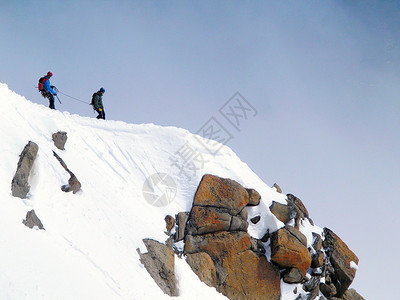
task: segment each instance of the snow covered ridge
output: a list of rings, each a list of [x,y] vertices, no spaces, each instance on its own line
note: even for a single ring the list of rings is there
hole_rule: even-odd
[[[44,106],[35,104],[9,90],[5,84],[0,84],[0,108],[4,113],[0,121],[0,166],[0,235],[2,242],[0,249],[0,299],[170,299],[148,271],[149,267],[145,262],[146,252],[160,244],[168,260],[149,261],[164,270],[167,279],[171,273],[175,278],[177,299],[227,299],[220,292],[232,299],[258,298],[265,299],[265,294],[240,296],[235,295],[235,282],[240,282],[239,270],[258,278],[254,281],[248,280],[246,288],[267,293],[274,299],[313,299],[321,296],[348,299],[360,299],[354,290],[346,290],[353,280],[359,260],[338,236],[327,228],[322,229],[314,225],[302,201],[294,196],[278,193],[276,188],[269,187],[227,147],[215,143],[215,156],[202,147],[199,138],[186,130],[149,124],[136,125],[115,121],[104,121],[51,110]],[[185,144],[198,153],[206,163],[198,170],[191,169],[190,177],[182,175],[182,170],[174,166],[171,158]],[[11,186],[21,159],[21,177],[26,179],[19,187],[28,188],[25,195],[13,196]],[[29,156],[32,163],[22,163],[22,153],[29,141],[37,145],[37,154]],[[67,138],[65,145],[55,147],[52,134],[65,131]],[[270,278],[263,277],[264,272],[256,272],[255,264],[269,270]],[[71,188],[71,172],[79,181],[79,189]],[[164,232],[166,215],[168,221],[167,236]],[[243,247],[235,252],[231,245]],[[259,288],[259,279],[266,283]]]

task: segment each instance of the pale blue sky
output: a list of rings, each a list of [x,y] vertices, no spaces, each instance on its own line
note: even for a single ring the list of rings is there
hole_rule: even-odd
[[[400,242],[395,230],[400,224],[398,216],[400,188],[399,128],[400,14],[400,2],[396,1],[116,1],[4,1],[0,1],[0,81],[8,84],[11,89],[35,102],[48,105],[35,89],[38,78],[51,69],[54,75],[51,82],[66,94],[90,102],[91,94],[102,86],[106,89],[104,99],[106,118],[134,123],[151,123],[181,127],[196,132],[211,116],[219,117],[218,110],[237,90],[257,109],[258,115],[242,123],[239,131],[224,123],[234,138],[227,144],[268,184],[278,183],[285,193],[293,193],[303,200],[316,224],[328,227],[337,233],[361,259],[354,286],[366,299],[388,299],[395,291],[397,274],[390,254],[398,253]],[[86,116],[95,117],[89,106],[61,95],[62,106],[56,102],[57,109]]]

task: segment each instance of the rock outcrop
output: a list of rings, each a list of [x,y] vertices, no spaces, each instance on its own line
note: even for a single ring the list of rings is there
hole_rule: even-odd
[[[287,205],[275,202],[270,206],[270,211],[281,221],[286,224],[284,228],[279,229],[271,234],[271,261],[281,268],[283,281],[287,283],[303,283],[303,290],[307,292],[307,299],[316,299],[321,293],[328,299],[352,299],[363,299],[354,290],[350,292],[348,289],[354,278],[358,263],[358,258],[338,236],[330,230],[325,227],[322,236],[320,234],[313,232],[311,244],[313,246],[307,248],[307,239],[298,229],[302,221],[306,219],[312,224],[308,211],[302,201],[293,195],[287,194]],[[307,281],[305,275],[310,276]]]
[[[236,231],[238,232],[221,231],[221,232],[193,236],[191,235],[186,236],[185,243],[185,254],[190,255],[201,253],[206,253],[211,259],[214,264],[209,267],[202,270],[201,274],[207,274],[212,273],[215,267],[217,280],[212,282],[216,288],[230,299],[279,299],[280,295],[280,275],[278,269],[268,262],[265,256],[260,256],[251,250],[251,242],[250,237],[247,232]],[[206,275],[200,275],[200,279]],[[203,265],[205,265],[205,259]]]
[[[58,131],[58,132],[53,134],[52,137],[52,141],[53,139],[54,144],[57,148],[61,150],[65,150],[64,147],[67,140],[67,133],[62,131]]]
[[[273,202],[269,210],[286,226],[272,233],[268,231],[261,240],[250,237],[247,231],[248,223],[246,206],[260,204],[261,195],[253,189],[245,189],[235,181],[206,174],[200,183],[194,198],[193,205],[186,223],[179,225],[181,231],[186,225],[184,253],[188,256],[196,255],[196,264],[188,260],[196,274],[210,286],[214,286],[230,299],[279,299],[279,284],[280,278],[287,283],[303,283],[303,290],[308,293],[304,299],[316,299],[322,295],[329,299],[351,297],[357,292],[347,290],[354,278],[358,258],[348,248],[339,237],[327,228],[322,235],[314,232],[310,241],[298,230],[305,220],[313,224],[306,206],[299,198],[291,194],[287,195],[286,204]],[[270,263],[266,258],[263,244],[269,240],[271,259]],[[263,216],[256,216],[250,220],[255,225]],[[215,268],[216,282],[214,278],[214,269],[210,263],[210,258]],[[252,285],[257,282],[257,286]]]
[[[178,227],[174,236],[174,241],[177,242],[181,241],[184,239],[186,227],[186,224],[189,217],[189,212],[179,212],[176,216],[176,223],[177,227]]]
[[[300,271],[301,276],[297,282],[301,282],[307,273],[311,265],[311,255],[307,248],[307,241],[305,236],[301,232],[294,228],[289,226],[285,227],[272,233],[271,238],[271,261],[278,265],[281,269],[294,268]],[[290,283],[294,283],[292,279]]]
[[[187,221],[184,252],[188,258],[195,255],[196,259],[195,264],[192,258],[186,260],[199,277],[199,278],[231,299],[280,299],[280,274],[278,268],[272,265],[262,253],[265,252],[261,242],[257,243],[247,232],[248,227],[246,205],[258,205],[261,197],[258,192],[252,189],[246,189],[235,181],[211,175],[204,175],[195,195],[191,212]]]
[[[162,291],[170,296],[178,296],[178,290],[176,281],[174,268],[175,260],[174,251],[173,253],[172,249],[163,244],[151,239],[144,239],[143,241],[146,247],[148,252],[142,254],[138,248],[137,251],[140,257],[140,262],[144,265],[146,269],[157,284],[162,290]]]
[[[24,148],[21,154],[20,153],[20,158],[18,163],[16,172],[12,180],[11,186],[12,194],[13,196],[18,197],[22,199],[25,199],[30,189],[28,182],[29,175],[36,157],[39,148],[37,144],[31,141],[30,140]]]
[[[164,220],[166,224],[166,229],[165,233],[168,235],[170,235],[172,230],[173,229],[175,224],[175,220],[172,216],[168,215],[164,218]]]
[[[249,194],[247,190],[234,180],[222,178],[208,174],[203,176],[194,197],[193,206],[210,207],[225,209],[230,215],[238,215],[249,202]]]
[[[260,194],[255,190],[253,189],[246,189],[249,195],[249,200],[247,205],[250,206],[255,206],[259,205],[261,198]]]
[[[43,225],[39,218],[37,216],[34,210],[30,210],[32,211],[27,212],[26,219],[23,220],[23,224],[32,229],[33,228],[36,226],[40,229],[44,229]]]
[[[80,190],[81,186],[81,184],[77,178],[72,171],[70,171],[65,163],[61,158],[59,155],[57,155],[53,150],[53,154],[60,163],[63,168],[70,174],[70,178],[68,181],[68,185],[65,185],[61,186],[61,190],[65,192],[69,192],[72,191],[73,193],[74,194]]]
[[[282,193],[282,191],[278,184],[276,183],[274,183],[273,186],[276,190],[278,193]]]
[[[366,300],[360,295],[359,295],[355,289],[348,289],[344,294],[342,297],[343,300]]]
[[[329,263],[333,266],[333,272],[329,272],[328,275],[334,285],[336,289],[336,293],[334,296],[338,297],[342,297],[352,282],[355,276],[359,259],[348,247],[334,232],[327,228],[324,228],[324,233],[325,239],[323,242],[323,247],[329,259]]]
[[[303,203],[300,199],[291,194],[287,194],[287,198],[286,200],[287,204],[282,204],[274,201],[270,207],[270,211],[282,222],[286,225],[289,224],[293,226],[299,230],[299,225],[300,221],[304,219],[308,219],[312,224],[312,220],[309,218],[309,214]]]
[[[322,231],[316,227],[309,240],[300,230],[313,224],[308,211],[303,202],[292,194],[287,195],[286,204],[272,202],[270,210],[285,226],[271,233],[269,228],[261,239],[251,237],[247,231],[249,224],[246,206],[258,206],[262,198],[256,190],[245,188],[235,181],[211,175],[204,175],[197,189],[190,212],[179,212],[174,219],[171,215],[165,218],[169,244],[168,251],[169,259],[173,261],[173,248],[180,258],[183,252],[171,242],[180,243],[184,241],[183,253],[187,262],[199,279],[231,299],[281,299],[280,289],[281,281],[292,285],[296,300],[330,299],[357,300],[363,299],[354,289],[348,289],[355,276],[358,263],[358,258],[337,235],[327,228]],[[153,278],[162,277],[165,281],[167,272],[160,266],[167,263],[155,263],[159,266],[149,271]],[[252,224],[258,224],[265,216],[257,215],[250,219]],[[170,284],[159,284],[166,293],[171,293],[166,287]],[[149,255],[153,258],[159,255]],[[303,291],[298,293],[301,286]],[[270,256],[270,261],[266,258]]]
[[[200,252],[191,254],[187,253],[186,256],[187,256],[186,261],[192,269],[202,282],[206,283],[208,286],[213,287],[217,286],[217,274],[216,269],[214,263],[209,254],[205,252]]]
[[[289,223],[290,220],[296,217],[296,213],[295,209],[291,206],[282,204],[278,202],[273,201],[271,206],[269,207],[270,211],[274,214],[276,218],[285,224]]]

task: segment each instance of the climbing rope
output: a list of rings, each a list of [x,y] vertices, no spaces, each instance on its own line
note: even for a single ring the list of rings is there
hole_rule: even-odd
[[[91,105],[90,104],[90,103],[77,98],[71,96],[60,91],[57,92],[72,99],[83,103]]]

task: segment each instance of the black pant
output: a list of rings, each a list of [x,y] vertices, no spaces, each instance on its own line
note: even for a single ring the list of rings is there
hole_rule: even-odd
[[[106,120],[105,119],[105,113],[103,107],[101,111],[100,112],[99,108],[97,108],[96,111],[98,114],[99,115],[95,118],[100,119]]]
[[[55,100],[53,95],[49,93],[48,97],[49,101],[50,105],[49,103],[49,108],[54,109],[55,109],[55,104],[54,106]]]
[[[55,109],[55,104],[54,106],[55,101],[54,97],[50,92],[42,91],[41,93],[43,97],[48,98],[49,100],[49,108],[51,109]]]

